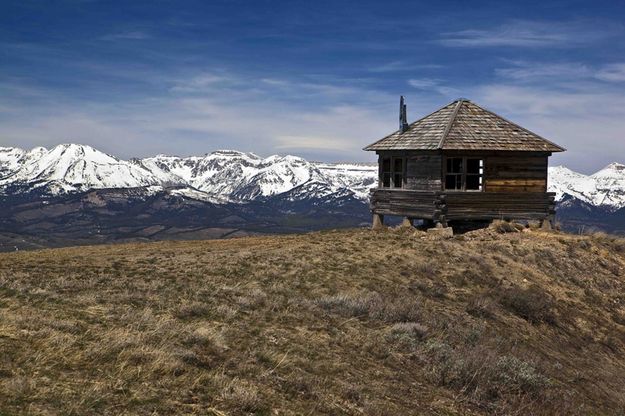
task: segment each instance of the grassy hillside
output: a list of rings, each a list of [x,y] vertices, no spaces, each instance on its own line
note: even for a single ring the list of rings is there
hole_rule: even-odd
[[[420,232],[349,230],[298,235],[244,238],[218,241],[170,242],[86,247],[0,254],[0,414],[211,414],[350,415],[625,414],[625,241],[603,236],[582,236],[537,232],[499,234],[487,229],[442,241]]]

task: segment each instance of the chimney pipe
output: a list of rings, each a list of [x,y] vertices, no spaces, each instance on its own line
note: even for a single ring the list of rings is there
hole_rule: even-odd
[[[400,96],[399,121],[399,126],[401,133],[405,132],[408,128],[406,109],[405,99],[404,96]]]

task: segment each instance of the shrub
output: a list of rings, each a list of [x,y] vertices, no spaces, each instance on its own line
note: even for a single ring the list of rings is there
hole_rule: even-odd
[[[402,349],[411,350],[415,348],[427,335],[428,330],[425,326],[415,322],[401,322],[393,325],[390,329],[387,339],[389,341],[398,344]]]
[[[371,294],[358,294],[350,295],[344,294],[321,298],[316,301],[316,304],[325,310],[339,314],[344,316],[375,319],[390,323],[416,321],[420,316],[420,304],[416,298],[405,296],[392,299],[385,299],[376,293]]]
[[[491,227],[500,233],[513,233],[520,232],[525,226],[517,223],[500,220],[495,220],[491,225]]]
[[[256,387],[244,381],[235,378],[224,388],[221,394],[222,399],[232,406],[245,412],[257,412],[262,410],[262,401],[259,395]]]
[[[483,295],[479,295],[470,299],[465,310],[471,315],[476,317],[487,318],[492,318],[494,315],[494,303],[493,299],[487,296]]]
[[[505,290],[501,296],[500,303],[509,311],[531,323],[536,324],[543,322],[556,325],[556,317],[554,311],[554,302],[552,297],[536,286],[532,286],[526,289],[516,287]]]
[[[211,311],[208,305],[198,302],[193,302],[191,303],[184,303],[178,307],[174,314],[177,318],[182,319],[190,319],[200,317],[207,315]]]
[[[509,392],[526,393],[535,393],[539,392],[544,388],[550,386],[550,380],[536,370],[536,368],[529,363],[512,356],[507,355],[497,359],[494,370],[493,380],[500,389],[504,389]]]
[[[551,385],[550,380],[536,369],[532,364],[510,355],[500,355],[495,351],[483,345],[463,346],[452,348],[449,344],[439,341],[429,341],[423,350],[426,362],[431,375],[438,384],[458,390],[464,395],[480,402],[486,401],[495,402],[501,399],[508,398],[512,399],[527,396],[534,400],[544,398],[545,389]]]

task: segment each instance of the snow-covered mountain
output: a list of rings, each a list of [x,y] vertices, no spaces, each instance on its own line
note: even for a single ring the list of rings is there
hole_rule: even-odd
[[[50,149],[38,147],[28,151],[16,148],[0,148],[0,194],[7,196],[35,191],[53,196],[85,191],[91,189],[143,188],[147,190],[168,189],[174,194],[215,203],[232,203],[251,201],[281,195],[290,200],[300,200],[308,198],[343,197],[348,194],[361,201],[367,201],[369,189],[377,182],[377,167],[372,164],[342,163],[337,164],[310,162],[300,157],[275,155],[264,158],[254,154],[229,150],[212,152],[203,156],[180,157],[163,155],[141,159],[122,160],[85,145],[63,144]],[[556,193],[556,201],[577,201],[613,212],[625,207],[625,165],[613,163],[591,175],[577,173],[563,166],[549,168],[549,190]]]
[[[591,175],[586,175],[575,172],[563,166],[549,168],[549,190],[556,193],[556,201],[563,201],[573,198],[589,205],[596,207],[601,207],[611,212],[613,212],[625,207],[625,165],[617,163],[612,163],[599,171]]]
[[[65,144],[49,149],[38,147],[31,150],[0,148],[0,251],[12,250],[16,247],[40,247],[114,241],[202,238],[218,238],[237,235],[296,232],[366,225],[370,220],[368,201],[369,190],[377,184],[377,166],[373,164],[311,162],[296,156],[271,156],[264,158],[254,154],[235,151],[218,151],[202,156],[180,157],[160,155],[143,159],[122,160],[87,146]],[[573,231],[596,229],[625,235],[625,166],[614,163],[591,175],[583,175],[561,166],[549,169],[549,190],[556,192],[558,219],[564,228]]]
[[[348,192],[358,199],[365,200],[376,179],[377,167],[366,164],[333,164],[309,162],[297,156],[271,156],[263,158],[254,154],[235,151],[217,151],[203,156],[181,157],[161,155],[149,158],[124,161],[85,145],[63,144],[49,150],[41,147],[27,151],[15,148],[0,148],[0,194],[8,195],[38,191],[53,196],[96,189],[136,188],[147,187],[175,188],[172,193],[218,203],[250,201],[287,193],[302,197],[306,188],[314,196],[342,195]]]
[[[50,150],[40,147],[35,148],[29,151],[13,148],[0,148],[0,190],[10,188],[26,191],[43,190],[53,195],[58,194],[82,191],[90,189],[145,187],[161,184],[159,180],[149,171],[132,163],[121,160],[101,152],[89,146],[70,144],[65,144],[57,146]]]

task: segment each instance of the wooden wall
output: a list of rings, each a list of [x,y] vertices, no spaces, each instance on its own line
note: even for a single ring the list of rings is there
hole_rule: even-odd
[[[387,152],[378,152],[379,158],[379,166],[381,170],[382,157],[402,157],[406,160],[404,173],[405,179],[404,189],[426,191],[436,191],[441,190],[442,186],[441,178],[442,160],[442,154],[438,152],[391,151]]]
[[[406,165],[406,189],[419,190],[425,190],[430,191],[441,190],[442,185],[441,178],[442,156],[435,154],[425,154],[421,155],[408,155]]]
[[[484,176],[485,192],[547,192],[547,172],[548,156],[544,155],[516,155],[492,155],[486,156],[484,161],[485,171]]]
[[[555,212],[555,193],[537,192],[473,192],[443,191],[420,191],[401,189],[376,189],[371,191],[370,202],[371,211],[376,214],[402,216],[421,219],[444,220],[483,220],[506,219],[528,220],[535,219],[542,220],[553,216]]]
[[[475,151],[378,151],[380,165],[382,157],[406,157],[404,189],[410,190],[429,191],[443,190],[444,164],[445,157],[471,157],[484,159],[484,192],[547,192],[547,170],[549,153],[507,152],[493,152],[487,153]]]

